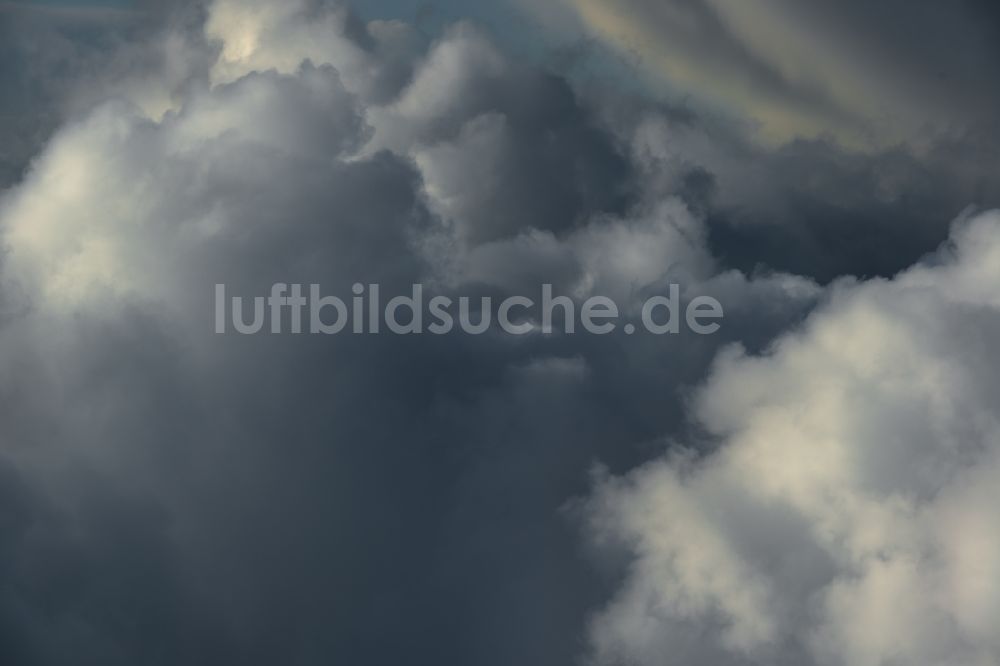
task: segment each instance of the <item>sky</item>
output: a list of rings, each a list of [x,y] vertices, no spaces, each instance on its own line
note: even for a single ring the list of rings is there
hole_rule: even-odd
[[[1000,296],[1000,142],[996,87],[1000,17],[991,3],[802,3],[789,0],[506,0],[494,3],[295,0],[54,1],[0,3],[0,525],[0,663],[21,666],[206,664],[540,666],[994,666],[1000,662],[1000,492]],[[652,296],[714,297],[726,312],[714,335],[507,333],[424,335],[217,334],[216,284],[245,297],[267,294],[275,283],[320,285],[330,294],[377,283],[388,299],[419,284],[436,296],[536,297],[546,283],[578,305],[604,295],[635,319]]]

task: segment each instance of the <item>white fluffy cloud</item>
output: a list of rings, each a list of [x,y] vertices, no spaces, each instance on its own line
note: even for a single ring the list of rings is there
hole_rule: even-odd
[[[1000,278],[1000,215],[990,214],[957,225],[951,244],[932,260],[889,280],[834,285],[824,307],[761,356],[750,356],[736,347],[722,353],[695,404],[699,420],[718,445],[706,456],[676,452],[623,478],[603,479],[591,505],[594,534],[627,547],[633,558],[627,583],[592,625],[596,663],[798,664],[876,666],[883,664],[988,666],[1000,659],[995,627],[1000,625],[1000,523],[994,519],[1000,473],[1000,409],[995,335],[1000,329],[1000,300],[992,288]]]

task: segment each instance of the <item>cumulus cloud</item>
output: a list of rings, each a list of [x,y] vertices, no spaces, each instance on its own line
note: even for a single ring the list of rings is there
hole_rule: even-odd
[[[622,478],[603,478],[589,508],[595,535],[626,548],[632,557],[627,583],[592,626],[595,663],[836,664],[992,664],[1000,657],[1000,646],[989,627],[996,627],[1000,532],[987,517],[994,505],[999,456],[993,332],[999,324],[997,295],[987,287],[1000,277],[1000,217],[992,213],[960,224],[941,254],[891,280],[836,284],[824,305],[800,327],[757,356],[733,347],[720,355],[694,406],[702,426],[716,444],[707,456],[681,449]]]
[[[231,82],[252,72],[272,69],[285,74],[294,73],[304,61],[335,65],[348,89],[366,99],[383,101],[394,96],[409,78],[423,40],[410,25],[396,21],[375,21],[364,24],[348,6],[304,0],[277,3],[269,1],[222,0],[209,4],[205,36],[220,47],[220,55],[211,68],[211,79],[215,84]]]
[[[627,469],[648,455],[649,441],[682,421],[682,410],[660,405],[701,374],[722,338],[758,345],[811,307],[818,289],[808,280],[779,275],[752,280],[718,267],[705,247],[704,226],[679,200],[654,188],[660,164],[606,125],[599,113],[562,78],[509,59],[477,29],[460,24],[398,66],[407,26],[361,23],[344,10],[320,5],[222,2],[209,8],[205,38],[183,29],[175,41],[197,49],[189,70],[154,57],[139,86],[100,86],[111,100],[70,116],[0,204],[3,242],[0,335],[4,506],[0,571],[4,659],[17,663],[314,663],[334,655],[350,662],[566,663],[577,653],[584,616],[602,594],[559,507],[586,487],[586,470],[595,457]],[[663,345],[657,340],[461,337],[237,338],[212,334],[214,284],[250,296],[279,281],[325,284],[334,290],[372,281],[399,293],[418,281],[469,294],[528,289],[528,266],[537,280],[557,283],[578,299],[605,290],[631,304],[671,279],[742,297],[730,312],[733,336]],[[164,106],[146,105],[148,89],[163,92]],[[754,303],[773,304],[761,319]]]
[[[218,1],[124,36],[71,77],[88,95],[59,91],[46,100],[59,118],[28,168],[24,151],[0,206],[0,660],[18,664],[369,663],[569,664],[581,655],[587,615],[613,597],[591,633],[594,659],[745,661],[874,663],[887,655],[983,660],[996,654],[988,635],[997,608],[984,583],[995,575],[994,539],[988,528],[991,469],[988,353],[996,224],[988,218],[960,227],[953,249],[893,280],[820,287],[810,276],[745,270],[717,247],[710,203],[744,201],[749,172],[798,173],[797,162],[725,145],[686,115],[633,99],[610,100],[508,53],[474,25],[459,23],[431,39],[400,21],[368,21],[332,2]],[[546,281],[578,300],[601,293],[633,311],[643,299],[679,282],[685,295],[712,294],[726,306],[726,325],[717,336],[414,336],[219,336],[212,333],[214,284],[243,295],[261,295],[275,282],[320,283],[343,294],[356,281],[403,294],[414,281],[446,294],[531,294]],[[596,576],[565,503],[588,492],[593,461],[605,463],[608,475],[589,503],[592,528],[634,555],[625,587]],[[705,458],[692,450],[625,474],[660,454],[671,437],[718,450]],[[905,616],[883,610],[895,589],[912,596]],[[915,626],[920,639],[899,649],[889,638]],[[689,414],[692,393],[712,366],[714,373]],[[801,326],[761,356],[777,334]]]

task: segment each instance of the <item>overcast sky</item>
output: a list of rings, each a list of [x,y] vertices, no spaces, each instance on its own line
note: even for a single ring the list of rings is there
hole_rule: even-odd
[[[994,666],[1000,662],[1000,384],[1000,216],[998,12],[989,1],[804,3],[791,0],[505,0],[498,3],[292,0],[61,1],[0,3],[0,664],[21,666],[411,664],[467,666]],[[716,335],[463,334],[433,335],[216,335],[215,284],[241,296],[265,295],[276,282],[310,284],[347,296],[353,283],[379,284],[388,298],[422,283],[431,295],[538,298],[544,283],[577,302],[604,295],[634,316],[651,295],[713,296],[726,312]]]

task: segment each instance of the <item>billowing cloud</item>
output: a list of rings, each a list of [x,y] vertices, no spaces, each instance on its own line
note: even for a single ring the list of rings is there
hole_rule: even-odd
[[[140,85],[107,87],[111,100],[66,121],[0,204],[3,243],[0,336],[4,512],[0,567],[3,658],[14,663],[313,663],[333,657],[354,663],[569,663],[579,651],[585,616],[605,592],[577,551],[578,537],[560,507],[587,487],[587,470],[596,457],[626,469],[648,456],[649,442],[684,420],[680,404],[664,411],[661,402],[697,380],[724,338],[759,346],[813,305],[819,289],[807,279],[776,275],[752,280],[718,266],[705,247],[705,225],[667,188],[659,157],[616,131],[564,79],[512,61],[472,26],[458,25],[400,66],[395,57],[407,26],[364,25],[338,8],[222,2],[209,9],[206,38],[187,31],[174,39],[194,49],[188,70],[154,58]],[[630,307],[671,279],[731,301],[732,334],[665,345],[654,338],[569,338],[338,336],[333,338],[216,336],[213,331],[214,284],[246,296],[264,293],[274,281],[318,283],[343,294],[357,281],[402,294],[415,281],[449,293],[511,293],[549,280],[577,298],[606,291]],[[149,106],[148,90],[165,104]]]
[[[694,409],[714,444],[707,456],[683,448],[622,478],[603,478],[590,507],[595,534],[625,548],[633,557],[626,584],[592,626],[595,663],[663,663],[869,665],[892,663],[987,665],[1000,659],[1000,646],[992,629],[1000,620],[1000,531],[991,517],[1000,470],[996,353],[991,334],[1000,324],[997,295],[988,287],[1000,277],[1000,218],[992,214],[959,224],[949,245],[936,258],[889,281],[845,282],[833,287],[827,303],[801,326],[756,357],[734,347],[720,355]]]
[[[996,224],[988,217],[959,227],[953,249],[891,281],[815,283],[854,270],[849,240],[839,251],[793,225],[800,211],[845,191],[857,192],[848,212],[881,200],[888,209],[931,178],[906,154],[889,171],[865,159],[807,172],[824,142],[770,151],[718,133],[696,116],[624,96],[612,98],[510,55],[477,26],[459,22],[432,37],[396,20],[367,22],[334,2],[221,1],[183,4],[180,20],[147,13],[152,22],[97,45],[65,81],[59,73],[72,56],[32,60],[52,87],[36,104],[54,115],[14,158],[0,212],[0,661],[21,664],[310,664],[319,663],[572,664],[591,641],[594,660],[802,663],[875,663],[882,657],[980,662],[992,656],[994,539],[985,513],[992,491],[989,353]],[[632,313],[643,299],[677,282],[685,295],[715,295],[726,307],[725,327],[715,336],[255,336],[214,334],[214,285],[224,283],[237,295],[262,295],[276,282],[318,283],[343,296],[356,281],[403,294],[415,281],[445,295],[532,295],[546,281],[576,299],[608,294]],[[759,269],[738,233],[720,237],[720,211],[751,238],[759,211],[776,212],[775,253]],[[582,543],[593,529],[632,563],[624,583],[612,557],[607,579]],[[905,251],[860,262],[884,273],[939,240],[929,231]],[[589,493],[595,460],[608,468],[581,527],[567,507]],[[827,264],[798,276],[771,270],[825,254]],[[894,589],[911,596],[905,617],[883,610]],[[865,189],[848,177],[860,164],[883,178]],[[851,229],[883,247],[874,215]],[[690,444],[665,462],[650,462],[675,440]],[[942,211],[969,190],[944,188]],[[691,390],[713,375],[694,403]]]

